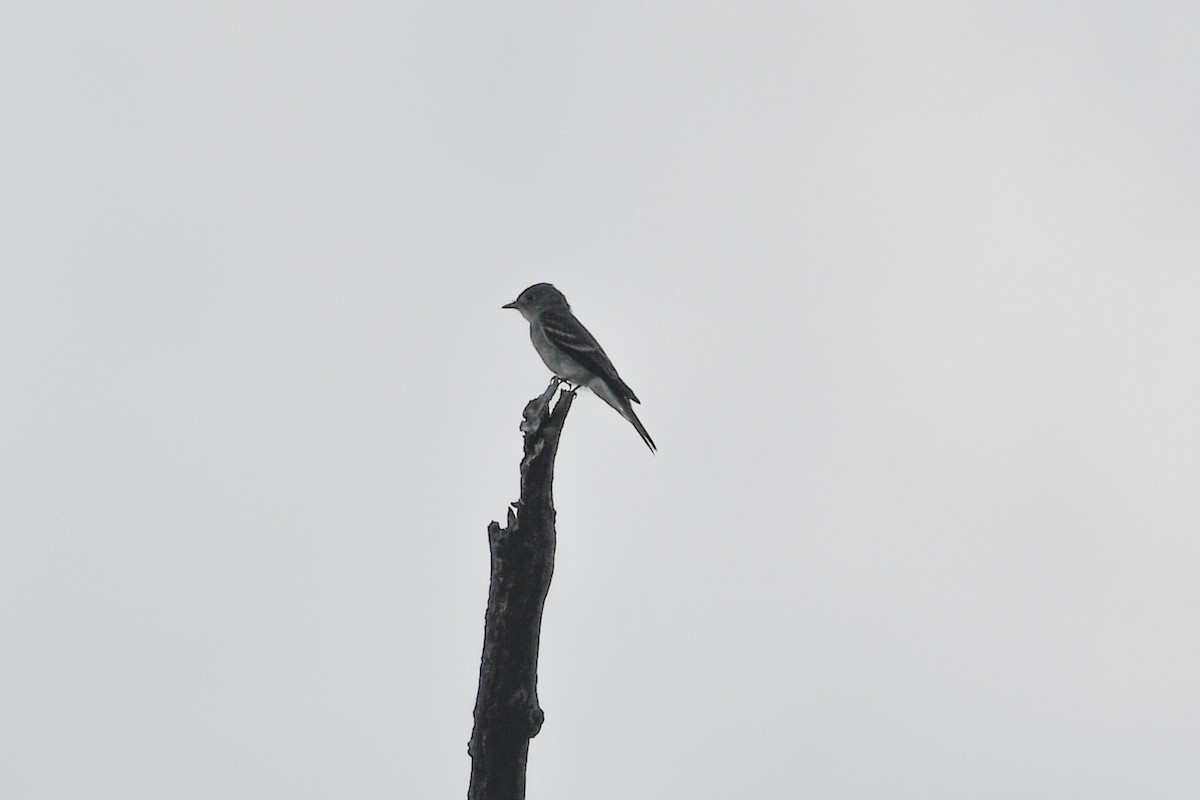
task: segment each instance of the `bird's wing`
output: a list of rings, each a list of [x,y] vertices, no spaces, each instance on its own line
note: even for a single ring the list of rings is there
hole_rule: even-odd
[[[611,361],[593,335],[569,312],[546,310],[539,316],[544,332],[549,340],[581,365],[608,383],[625,397],[634,402],[640,402],[626,383],[621,379]]]

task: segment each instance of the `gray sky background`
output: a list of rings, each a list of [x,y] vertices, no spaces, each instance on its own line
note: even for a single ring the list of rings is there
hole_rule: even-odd
[[[485,527],[516,497],[520,410],[549,380],[516,313],[499,308],[536,280],[559,285],[642,399],[641,417],[661,448],[656,458],[598,398],[581,396],[569,420],[558,464],[559,554],[543,632],[540,688],[548,721],[530,751],[530,798],[1194,798],[1200,790],[1200,369],[1200,6],[1189,2],[639,3],[243,2],[7,3],[0,14],[0,634],[0,796],[8,798],[462,798],[488,579]]]

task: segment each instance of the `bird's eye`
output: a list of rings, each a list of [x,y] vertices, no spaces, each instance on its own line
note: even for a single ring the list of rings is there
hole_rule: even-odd
[[[527,295],[527,299],[531,300],[536,299],[537,295],[537,293],[536,292],[532,292]]]

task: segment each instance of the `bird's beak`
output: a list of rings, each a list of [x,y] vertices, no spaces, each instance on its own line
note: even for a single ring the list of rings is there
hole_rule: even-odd
[[[503,309],[517,309],[517,303],[518,302],[514,301],[504,305],[500,307]]]

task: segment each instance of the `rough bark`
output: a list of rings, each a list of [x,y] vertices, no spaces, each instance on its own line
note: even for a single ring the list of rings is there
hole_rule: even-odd
[[[524,434],[524,455],[520,468],[520,498],[508,511],[506,528],[493,521],[487,528],[492,562],[480,678],[469,750],[472,762],[468,800],[522,800],[525,796],[525,779],[529,740],[539,732],[544,716],[537,699],[537,665],[542,614],[553,571],[556,531],[552,492],[554,462],[562,426],[574,398],[574,392],[563,392],[551,413],[549,404],[560,382],[555,378],[544,393],[527,404],[521,429]]]

